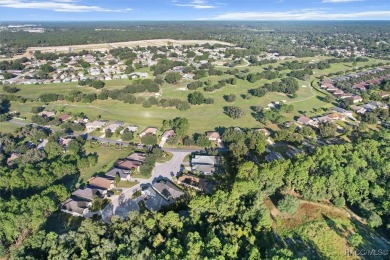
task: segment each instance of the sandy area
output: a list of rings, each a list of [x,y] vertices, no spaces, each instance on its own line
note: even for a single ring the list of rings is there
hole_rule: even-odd
[[[154,40],[145,40],[137,41],[121,42],[109,43],[95,44],[77,45],[61,46],[39,47],[29,47],[25,53],[21,55],[14,56],[13,59],[24,57],[31,57],[31,53],[38,50],[44,53],[49,52],[62,52],[75,51],[75,52],[83,50],[95,50],[106,51],[114,48],[123,47],[134,47],[138,46],[142,47],[153,46],[162,46],[170,44],[177,45],[184,45],[203,44],[207,43],[214,44],[232,45],[229,43],[220,41],[212,40],[184,40],[162,39],[156,39]]]

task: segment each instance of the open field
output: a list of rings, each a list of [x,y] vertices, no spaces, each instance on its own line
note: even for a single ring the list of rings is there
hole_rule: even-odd
[[[0,132],[3,133],[13,133],[18,129],[22,127],[18,125],[17,125],[7,122],[0,122]]]
[[[140,47],[154,46],[177,45],[192,45],[199,44],[201,45],[207,43],[213,44],[232,45],[232,44],[225,42],[213,40],[184,40],[162,39],[155,39],[153,40],[145,40],[137,41],[119,42],[95,44],[78,45],[60,46],[36,47],[29,47],[24,54],[13,57],[13,59],[17,59],[23,57],[31,57],[31,53],[36,51],[40,51],[43,53],[52,52],[56,52],[56,53],[73,51],[74,52],[85,50],[106,51],[117,48],[122,47],[130,47],[130,48],[139,46]]]
[[[83,146],[87,153],[96,153],[98,156],[98,163],[94,167],[90,167],[81,171],[80,176],[80,182],[86,182],[92,176],[96,173],[106,172],[111,168],[116,160],[127,157],[131,151],[128,149],[121,149],[111,146],[107,147],[98,145],[93,145],[91,148],[89,141]]]

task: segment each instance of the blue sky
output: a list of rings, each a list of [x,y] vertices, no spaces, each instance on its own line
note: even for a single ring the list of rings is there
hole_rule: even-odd
[[[390,0],[0,0],[0,21],[77,21],[90,20],[94,21],[111,20],[390,20]]]

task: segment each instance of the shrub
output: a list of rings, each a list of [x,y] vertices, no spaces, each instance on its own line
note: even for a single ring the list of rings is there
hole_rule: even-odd
[[[240,108],[236,106],[227,106],[223,108],[225,109],[224,110],[225,114],[234,119],[237,119],[243,117],[245,114],[245,112]]]
[[[282,212],[289,214],[293,214],[297,211],[299,204],[299,200],[295,197],[290,195],[286,195],[283,199],[278,202],[278,204],[277,208]]]
[[[147,134],[141,138],[141,143],[147,145],[153,145],[157,144],[157,136],[156,136],[152,134]]]
[[[340,207],[341,208],[345,207],[345,199],[342,197],[337,197],[339,198],[335,198],[333,201],[333,202],[336,207]]]
[[[229,102],[233,102],[236,101],[236,95],[232,94],[228,94],[230,95],[225,95],[222,97],[226,100],[225,101]]]

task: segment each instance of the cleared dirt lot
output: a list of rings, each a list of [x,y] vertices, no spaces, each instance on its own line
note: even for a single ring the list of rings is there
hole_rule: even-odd
[[[203,44],[207,43],[214,44],[232,45],[229,43],[220,41],[210,40],[184,40],[162,39],[156,39],[154,40],[149,40],[133,41],[125,42],[105,43],[97,44],[77,45],[61,46],[39,47],[29,47],[24,54],[16,56],[13,58],[27,57],[31,56],[30,52],[31,53],[38,50],[44,53],[51,52],[62,52],[88,50],[95,50],[106,51],[114,48],[123,47],[134,47],[138,46],[142,47],[153,46],[162,46],[171,44],[174,45],[184,45]]]

